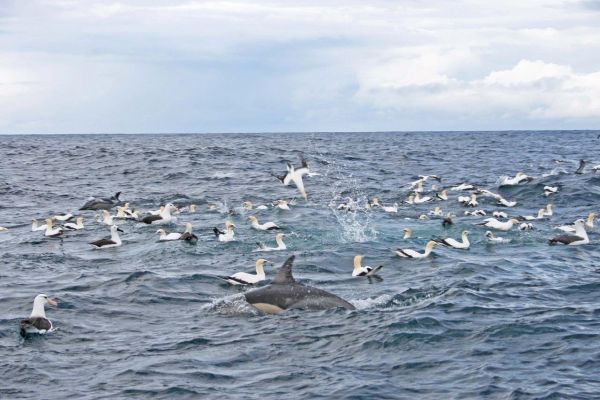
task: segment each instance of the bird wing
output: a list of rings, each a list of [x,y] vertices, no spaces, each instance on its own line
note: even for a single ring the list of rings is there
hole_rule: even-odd
[[[116,242],[115,242],[110,239],[102,239],[92,242],[89,243],[97,247],[100,247],[112,244],[116,244]]]
[[[560,235],[550,239],[549,244],[552,245],[558,243],[568,245],[574,242],[581,241],[585,239],[581,237],[576,235]]]

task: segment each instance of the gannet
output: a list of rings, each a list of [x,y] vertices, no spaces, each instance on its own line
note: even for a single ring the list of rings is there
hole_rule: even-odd
[[[585,223],[583,219],[578,219],[575,223],[575,235],[560,235],[553,238],[549,240],[549,245],[558,244],[562,244],[574,246],[578,245],[589,244],[589,239],[587,233],[585,229]]]
[[[433,209],[435,210],[429,211],[429,213],[427,214],[434,216],[442,216],[443,214],[440,207],[438,206],[437,206]]]
[[[176,222],[176,217],[173,217],[171,213],[175,208],[172,204],[169,203],[164,206],[162,213],[158,215],[150,215],[143,218],[141,222],[148,224],[167,224],[172,222]]]
[[[409,204],[415,204],[414,201],[415,196],[416,195],[412,194],[408,196],[407,200],[404,201],[404,203]]]
[[[404,228],[403,231],[404,234],[403,239],[407,239],[411,238],[413,232],[412,229],[407,227],[408,228]]]
[[[46,317],[45,310],[45,305],[48,304],[53,306],[57,306],[57,302],[44,294],[40,294],[35,297],[33,304],[33,308],[29,318],[20,320],[19,325],[20,330],[20,335],[24,337],[28,334],[45,334],[54,330],[52,322]]]
[[[159,234],[159,241],[173,241],[178,240],[181,238],[182,234],[177,232],[172,232],[167,234],[165,230],[163,229],[159,229],[155,232]]]
[[[448,196],[447,195],[448,189],[445,189],[440,192],[436,194],[436,198],[440,200],[444,201],[448,200]]]
[[[424,182],[420,181],[416,184],[417,185],[412,187],[413,192],[418,193],[419,193],[423,192],[424,188],[423,187],[423,183]]]
[[[288,202],[285,200],[277,200],[274,205],[275,206],[280,209],[285,210],[290,210],[289,205],[288,207]]]
[[[0,232],[7,232],[8,230],[8,228],[0,226]]]
[[[242,204],[243,209],[248,210],[256,209],[257,210],[266,210],[269,208],[265,205],[259,205],[255,207],[254,206],[252,202],[248,201],[244,201]]]
[[[586,229],[591,230],[589,229],[593,229],[594,225],[594,220],[596,215],[594,212],[590,212],[586,220],[585,225]],[[575,223],[574,223],[566,225],[559,226],[556,228],[566,232],[575,232]]]
[[[511,177],[505,176],[500,178],[500,181],[499,186],[512,186],[517,185],[522,183],[531,182],[534,178],[523,173],[523,172],[519,172],[514,176],[516,177]]]
[[[233,229],[235,226],[231,221],[227,220],[225,222],[225,232],[221,231],[216,227],[213,228],[213,231],[219,242],[226,242],[233,241],[234,239],[234,233]]]
[[[88,243],[95,247],[93,248],[101,249],[110,248],[114,247],[121,246],[122,242],[119,236],[118,232],[124,232],[116,225],[112,225],[110,228],[111,236],[109,240],[105,238],[96,241]]]
[[[187,206],[185,206],[179,209],[179,213],[195,213],[197,209],[197,208],[196,204],[191,204]]]
[[[67,221],[73,218],[73,214],[69,213],[62,215],[55,215],[51,218],[53,219],[62,222]]]
[[[477,207],[479,203],[478,203],[476,194],[474,193],[472,193],[470,199],[467,203],[466,206],[471,207]]]
[[[423,214],[422,214],[417,218],[420,220],[429,220],[429,217],[427,215]]]
[[[430,196],[426,196],[422,198],[420,197],[420,193],[416,191],[413,200],[413,202],[416,204],[420,204],[431,201],[431,197]]]
[[[382,206],[382,208],[385,212],[390,213],[397,213],[398,211],[398,205],[399,204],[395,203],[391,206]]]
[[[469,216],[486,216],[487,214],[485,211],[480,209],[481,210],[468,211],[468,210],[464,212],[464,215]]]
[[[257,283],[266,279],[264,268],[264,264],[268,262],[267,260],[261,258],[257,260],[255,265],[256,275],[243,272],[239,272],[234,274],[230,276],[217,276],[224,280],[233,285],[248,285]]]
[[[511,219],[505,222],[498,221],[497,219],[493,218],[487,218],[481,223],[475,224],[485,226],[489,228],[495,229],[503,231],[507,231],[511,229],[512,228],[514,224],[518,224],[520,222],[516,219]]]
[[[38,225],[38,221],[36,219],[32,219],[32,226],[31,230],[34,231],[40,231],[48,229],[46,224],[40,225]]]
[[[468,237],[469,231],[465,230],[461,232],[461,238],[462,242],[460,242],[452,238],[440,239],[436,239],[435,241],[446,246],[458,249],[467,249],[470,247],[470,243],[468,239]]]
[[[554,187],[550,186],[544,186],[544,195],[547,197],[558,192],[558,186]]]
[[[102,218],[100,222],[106,225],[111,226],[114,224],[113,217],[107,210],[102,210]]]
[[[521,221],[528,221],[542,219],[544,218],[545,210],[544,208],[540,209],[539,208],[537,216],[525,215],[527,216],[518,216],[517,219]]]
[[[50,218],[49,218],[45,220],[46,224],[46,229],[44,235],[47,237],[57,237],[63,234],[63,229],[59,227],[55,229],[52,229],[53,225],[52,219]]]
[[[192,232],[193,228],[191,223],[187,222],[189,223],[186,223],[186,228],[184,232],[180,236],[179,240],[183,240],[192,243],[197,241],[198,237],[194,234]]]
[[[80,230],[84,228],[83,222],[83,218],[81,217],[77,217],[76,222],[77,223],[68,222],[63,225],[63,228],[71,230]]]
[[[585,164],[586,166],[586,161],[582,159],[581,159],[579,163],[579,166],[575,173],[576,174],[583,174],[584,172]]]
[[[553,211],[552,208],[553,206],[550,202],[548,205],[547,203],[546,209],[544,215],[549,217],[553,215]]]
[[[519,230],[522,231],[533,230],[535,229],[532,223],[530,223],[522,222],[518,227]]]
[[[496,211],[495,210],[492,214],[493,217],[498,218],[502,218],[506,219],[508,218],[508,214],[504,212]]]
[[[395,252],[395,254],[401,257],[408,258],[414,258],[414,259],[427,257],[431,252],[433,248],[437,243],[432,240],[426,243],[424,253],[420,253],[417,251],[410,249],[402,249],[398,248]]]
[[[470,196],[458,196],[457,199],[458,202],[464,205],[467,205],[471,198]]]
[[[511,241],[511,239],[507,239],[500,237],[495,237],[491,231],[486,231],[485,235],[488,241],[488,242],[495,243],[510,243]]]
[[[501,196],[500,196],[495,199],[497,200],[499,205],[502,205],[509,208],[514,206],[518,203],[515,201],[509,201],[504,198]]]
[[[598,172],[600,169],[600,163],[599,165],[593,166],[592,169],[593,172]]]
[[[381,205],[378,197],[373,197],[373,198],[369,204],[369,206],[373,208],[376,207],[380,207]]]
[[[460,185],[452,187],[447,190],[452,191],[463,191],[472,190],[476,188],[473,185],[465,183],[461,183]]]
[[[353,277],[366,276],[372,276],[377,274],[377,272],[383,268],[383,265],[374,268],[369,266],[361,266],[363,255],[355,255],[353,263],[353,270],[352,275]]]
[[[276,244],[277,242],[277,247],[269,247],[265,245],[265,244],[261,242],[257,242],[257,249],[254,251],[273,251],[284,250],[287,248],[284,242],[283,243],[283,238],[284,234],[283,233],[279,233],[275,236]]]
[[[273,230],[280,229],[280,227],[274,223],[269,221],[262,224],[259,224],[258,220],[257,220],[256,216],[249,216],[248,218],[251,222],[252,229],[264,231],[267,230]]]
[[[295,184],[300,194],[306,201],[307,195],[305,191],[302,176],[309,173],[309,168],[307,163],[305,159],[301,156],[301,167],[297,169],[290,163],[287,164],[287,172],[284,176],[280,177],[276,176],[286,187],[292,182]]]

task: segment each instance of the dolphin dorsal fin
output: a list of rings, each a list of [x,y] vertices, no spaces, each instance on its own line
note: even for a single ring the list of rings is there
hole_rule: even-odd
[[[275,277],[272,281],[273,284],[284,284],[296,282],[292,274],[292,268],[295,256],[293,255],[287,259],[281,268],[280,268]]]

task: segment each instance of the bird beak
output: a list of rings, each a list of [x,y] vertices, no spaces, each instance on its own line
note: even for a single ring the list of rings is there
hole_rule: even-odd
[[[56,303],[58,302],[53,299],[49,298],[48,297],[47,301],[49,305],[55,306],[59,305]]]
[[[121,232],[125,233],[124,232],[121,228],[117,228],[117,231]]]

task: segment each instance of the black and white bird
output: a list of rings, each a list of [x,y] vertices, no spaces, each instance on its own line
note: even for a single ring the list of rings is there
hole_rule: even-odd
[[[596,215],[594,212],[590,212],[585,222],[585,226],[586,230],[590,230],[593,229],[594,225],[594,220]],[[570,233],[575,232],[575,223],[570,224],[562,225],[555,228],[565,232],[569,232]]]
[[[73,218],[73,214],[69,213],[61,215],[55,215],[51,218],[53,219],[62,222],[68,221]]]
[[[49,218],[45,220],[46,224],[46,229],[44,233],[45,237],[57,237],[61,236],[64,232],[62,228],[58,227],[54,229],[53,228],[53,222],[51,218]]]
[[[309,168],[307,163],[305,159],[301,156],[301,167],[297,169],[290,163],[287,164],[287,173],[282,176],[275,176],[286,186],[293,182],[296,186],[301,196],[306,200],[307,196],[304,186],[303,180],[303,176],[309,173]]]
[[[42,231],[47,229],[47,224],[39,225],[37,219],[32,219],[32,226],[31,230],[34,231]]]
[[[543,191],[545,196],[547,197],[558,192],[558,186],[544,186]]]
[[[235,240],[234,236],[235,236],[233,228],[236,226],[230,221],[226,219],[225,224],[225,231],[221,231],[216,227],[213,228],[213,231],[219,242],[228,242],[233,241]]]
[[[197,242],[198,238],[193,232],[193,228],[192,224],[188,222],[187,224],[186,222],[186,228],[179,238],[179,240],[181,240],[185,241],[189,243],[193,243]]]
[[[251,227],[256,230],[262,230],[260,231],[271,230],[276,230],[281,228],[273,222],[269,221],[262,224],[259,223],[256,216],[249,216],[248,219],[251,223]]]
[[[521,231],[527,231],[534,230],[535,228],[533,224],[528,222],[524,222],[520,224],[519,223],[518,229]]]
[[[412,249],[406,249],[398,248],[395,252],[395,254],[401,257],[405,258],[420,259],[428,257],[432,251],[434,246],[438,243],[432,240],[426,243],[424,252],[422,253]]]
[[[80,230],[84,229],[83,221],[83,217],[77,217],[75,223],[69,222],[65,223],[63,226],[64,229],[71,230]]]
[[[518,220],[514,218],[504,222],[502,222],[494,218],[485,218],[484,222],[476,224],[477,225],[481,225],[490,228],[503,231],[508,231],[512,228],[514,224],[518,224],[519,222]]]
[[[44,294],[38,294],[35,298],[33,304],[33,308],[29,318],[20,320],[19,325],[20,331],[20,335],[24,337],[29,334],[45,334],[53,331],[53,323],[46,317],[45,310],[45,305],[48,304],[53,306],[57,306],[57,302]]]
[[[490,231],[486,231],[485,235],[487,239],[488,242],[493,243],[510,243],[511,241],[511,239],[501,238],[503,237],[497,237]]]
[[[534,178],[523,173],[523,172],[519,172],[513,177],[504,176],[500,178],[499,186],[512,186],[524,183],[531,182]]]
[[[168,233],[163,229],[159,229],[155,232],[159,234],[159,241],[175,241],[180,239],[182,234],[177,232],[174,232]]]
[[[376,273],[384,267],[382,265],[376,267],[364,266],[361,265],[363,257],[362,255],[355,255],[353,263],[353,270],[352,275],[353,277],[366,276],[372,276],[378,274]]]
[[[275,240],[277,244],[277,247],[270,247],[261,242],[257,242],[257,249],[254,251],[259,251],[263,252],[270,251],[276,251],[285,250],[288,248],[287,247],[283,241],[284,234],[283,233],[279,233],[275,236]]]
[[[149,215],[144,218],[140,221],[146,224],[151,224],[156,225],[163,224],[167,224],[176,222],[177,217],[172,216],[172,212],[176,209],[173,204],[169,203],[164,206],[163,211],[157,215]]]
[[[553,238],[549,240],[549,245],[560,244],[574,246],[588,244],[589,240],[587,233],[585,229],[585,221],[582,219],[578,219],[575,223],[575,235],[560,235]]]
[[[230,276],[218,276],[219,278],[224,280],[233,285],[248,285],[255,284],[266,279],[264,269],[264,265],[269,262],[262,258],[257,260],[255,266],[256,274],[251,274],[243,272],[238,272]]]
[[[104,238],[90,243],[94,248],[99,249],[103,249],[121,246],[122,242],[119,236],[118,232],[124,232],[116,225],[112,225],[110,228],[111,235],[110,239]]]
[[[440,239],[438,239],[434,240],[438,243],[445,245],[445,246],[457,249],[467,249],[470,247],[470,243],[468,239],[469,231],[465,230],[461,232],[461,241],[456,240],[452,238]]]

